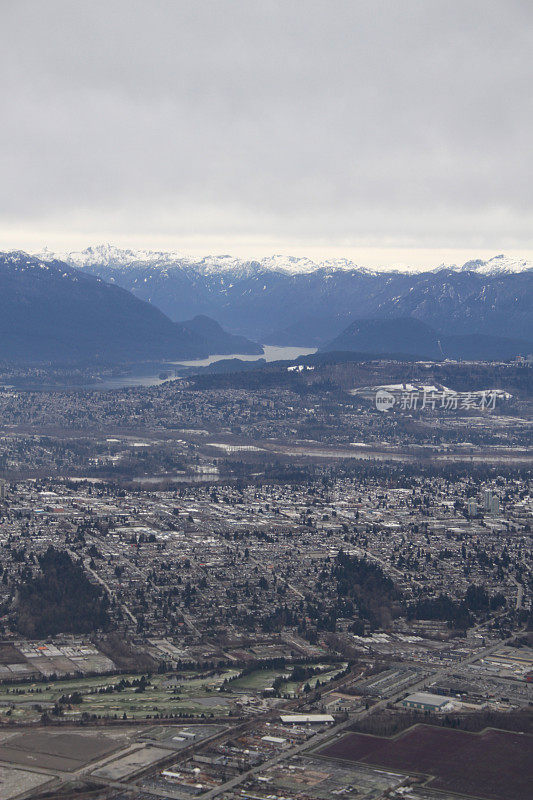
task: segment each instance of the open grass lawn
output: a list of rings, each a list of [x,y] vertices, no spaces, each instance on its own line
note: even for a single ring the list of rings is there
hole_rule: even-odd
[[[258,669],[230,683],[230,688],[239,690],[261,691],[272,686],[274,681],[278,677],[288,677],[292,671],[292,665],[282,669]],[[295,693],[301,690],[307,682],[313,689],[318,679],[322,683],[329,681],[341,672],[346,667],[346,663],[340,665],[316,675],[310,677],[302,682],[286,681],[280,686],[280,693]],[[322,667],[326,670],[328,665],[313,665],[316,667]]]
[[[258,669],[230,683],[230,688],[232,689],[256,691],[260,691],[272,686],[275,679],[279,676],[283,676],[288,674],[288,670],[274,670],[266,669],[264,670]]]

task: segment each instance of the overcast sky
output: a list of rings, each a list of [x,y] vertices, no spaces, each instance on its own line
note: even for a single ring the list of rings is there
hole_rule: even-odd
[[[257,256],[278,252],[308,255],[345,255],[370,264],[381,262],[429,263],[504,252],[531,256],[533,252],[533,73],[533,2],[529,0],[326,0],[102,0],[0,0],[0,110],[0,248],[78,248],[102,242],[197,253],[220,252]]]

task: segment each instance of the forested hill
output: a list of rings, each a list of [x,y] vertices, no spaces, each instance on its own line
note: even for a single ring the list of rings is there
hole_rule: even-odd
[[[108,611],[109,601],[101,587],[90,582],[82,566],[74,562],[68,553],[51,547],[39,558],[39,572],[34,576],[28,568],[23,575],[23,579],[17,588],[18,597],[15,610],[16,628],[22,635],[32,638],[53,636],[60,633],[87,633],[108,627],[109,619]]]
[[[228,335],[213,321],[202,317],[185,324],[171,321],[162,311],[120,287],[85,273],[59,261],[46,262],[20,251],[0,253],[0,360],[8,362],[60,362],[81,364],[96,361],[106,363],[147,360],[204,358],[213,353],[262,353],[261,348],[245,339]]]

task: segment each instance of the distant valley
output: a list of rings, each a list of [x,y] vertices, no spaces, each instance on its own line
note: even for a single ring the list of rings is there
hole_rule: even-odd
[[[362,268],[342,258],[316,263],[309,260],[277,256],[256,261],[217,256],[197,260],[168,253],[122,250],[108,246],[101,246],[62,255],[70,265],[129,290],[137,297],[154,305],[175,321],[199,314],[206,314],[233,331],[264,344],[322,346],[336,337],[352,322],[364,318],[390,319],[412,317],[429,325],[443,335],[481,335],[533,342],[533,264],[500,256],[487,261],[472,261],[460,267],[443,267],[423,272],[375,271]]]
[[[307,259],[275,257],[254,262],[220,256],[196,260],[165,253],[136,252],[103,246],[58,256],[48,250],[35,257],[20,251],[0,254],[0,359],[7,362],[34,363],[110,363],[204,359],[212,355],[262,355],[263,345],[316,347],[325,352],[395,353],[434,359],[506,360],[533,352],[533,271],[531,264],[498,256],[487,262],[472,261],[459,268],[446,267],[419,273],[367,270],[342,259],[317,264]]]

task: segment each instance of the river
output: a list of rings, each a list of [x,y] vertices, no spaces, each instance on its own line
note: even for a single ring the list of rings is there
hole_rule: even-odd
[[[301,356],[314,354],[318,348],[290,346],[292,347],[285,347],[264,345],[264,355],[243,355],[239,354],[213,355],[203,359],[175,362],[167,362],[157,367],[157,372],[140,374],[133,373],[121,376],[106,378],[90,388],[111,389],[138,386],[150,386],[159,385],[165,381],[179,376],[179,367],[204,367],[221,360],[238,359],[245,361],[256,361],[263,358],[268,362],[283,360],[293,360]],[[161,379],[160,375],[167,373],[168,378]]]

